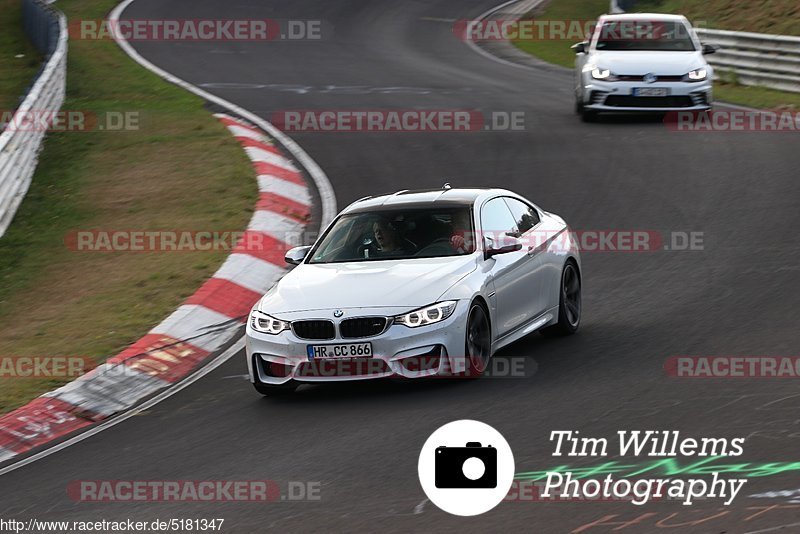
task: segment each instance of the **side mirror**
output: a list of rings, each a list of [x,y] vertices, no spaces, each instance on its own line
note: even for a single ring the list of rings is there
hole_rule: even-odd
[[[711,44],[703,44],[702,47],[702,54],[706,55],[715,53],[718,50],[718,46]]]
[[[576,55],[579,54],[586,53],[586,50],[588,46],[588,41],[582,41],[584,42],[577,43],[571,46],[571,47],[574,51]]]
[[[521,250],[522,248],[522,243],[518,238],[505,234],[501,234],[496,240],[490,237],[485,237],[485,258],[488,259],[499,254],[504,254]]]
[[[304,260],[311,248],[311,246],[299,246],[291,249],[287,251],[285,255],[285,259],[286,263],[293,265],[298,265]]]

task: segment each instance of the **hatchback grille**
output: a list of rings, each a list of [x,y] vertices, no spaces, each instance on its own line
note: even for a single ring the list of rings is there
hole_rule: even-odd
[[[678,82],[683,81],[685,75],[656,75],[657,77],[656,81],[661,82]],[[644,75],[618,75],[617,78],[618,81],[644,81]]]
[[[356,338],[376,336],[383,332],[386,326],[387,320],[385,317],[366,317],[362,318],[356,318],[344,320],[340,324],[340,333],[342,338]]]
[[[301,321],[293,321],[291,324],[292,329],[296,336],[300,338],[313,340],[332,339],[335,337],[335,330],[333,322],[329,320],[305,320]]]
[[[690,107],[693,105],[691,97],[685,96],[651,97],[642,97],[623,95],[611,95],[606,98],[604,105],[618,107],[647,107],[656,108],[679,107]]]

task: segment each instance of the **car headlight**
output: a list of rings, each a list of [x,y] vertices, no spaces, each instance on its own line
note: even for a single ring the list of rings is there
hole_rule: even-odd
[[[707,79],[708,73],[707,68],[699,68],[689,72],[686,76],[687,81],[703,81]]]
[[[289,322],[284,321],[277,319],[259,311],[253,311],[250,318],[250,323],[253,329],[259,332],[274,335],[276,335],[290,328]]]
[[[612,81],[616,80],[616,76],[608,69],[604,69],[593,64],[588,64],[582,69],[586,72],[590,72],[592,78],[597,80]]]
[[[436,323],[446,319],[451,315],[455,309],[457,301],[444,301],[421,308],[402,315],[394,317],[394,322],[412,328]]]

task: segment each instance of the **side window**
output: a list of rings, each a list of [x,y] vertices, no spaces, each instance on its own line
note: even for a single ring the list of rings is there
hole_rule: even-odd
[[[496,198],[487,202],[482,208],[481,213],[482,231],[490,237],[495,237],[503,233],[518,236],[518,230],[513,217],[506,204],[502,198]]]
[[[506,197],[505,200],[515,220],[516,226],[518,227],[520,234],[523,234],[535,226],[540,221],[538,213],[535,208],[525,203],[514,198]]]

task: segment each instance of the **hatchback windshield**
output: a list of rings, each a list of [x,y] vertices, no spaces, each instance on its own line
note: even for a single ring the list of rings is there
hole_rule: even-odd
[[[329,263],[429,257],[441,257],[468,254],[475,250],[473,226],[470,207],[465,206],[453,208],[399,209],[351,214],[340,217],[311,254],[310,263]]]
[[[596,49],[610,51],[692,51],[696,50],[689,28],[681,22],[671,21],[624,20],[605,22],[595,30],[597,38]]]

